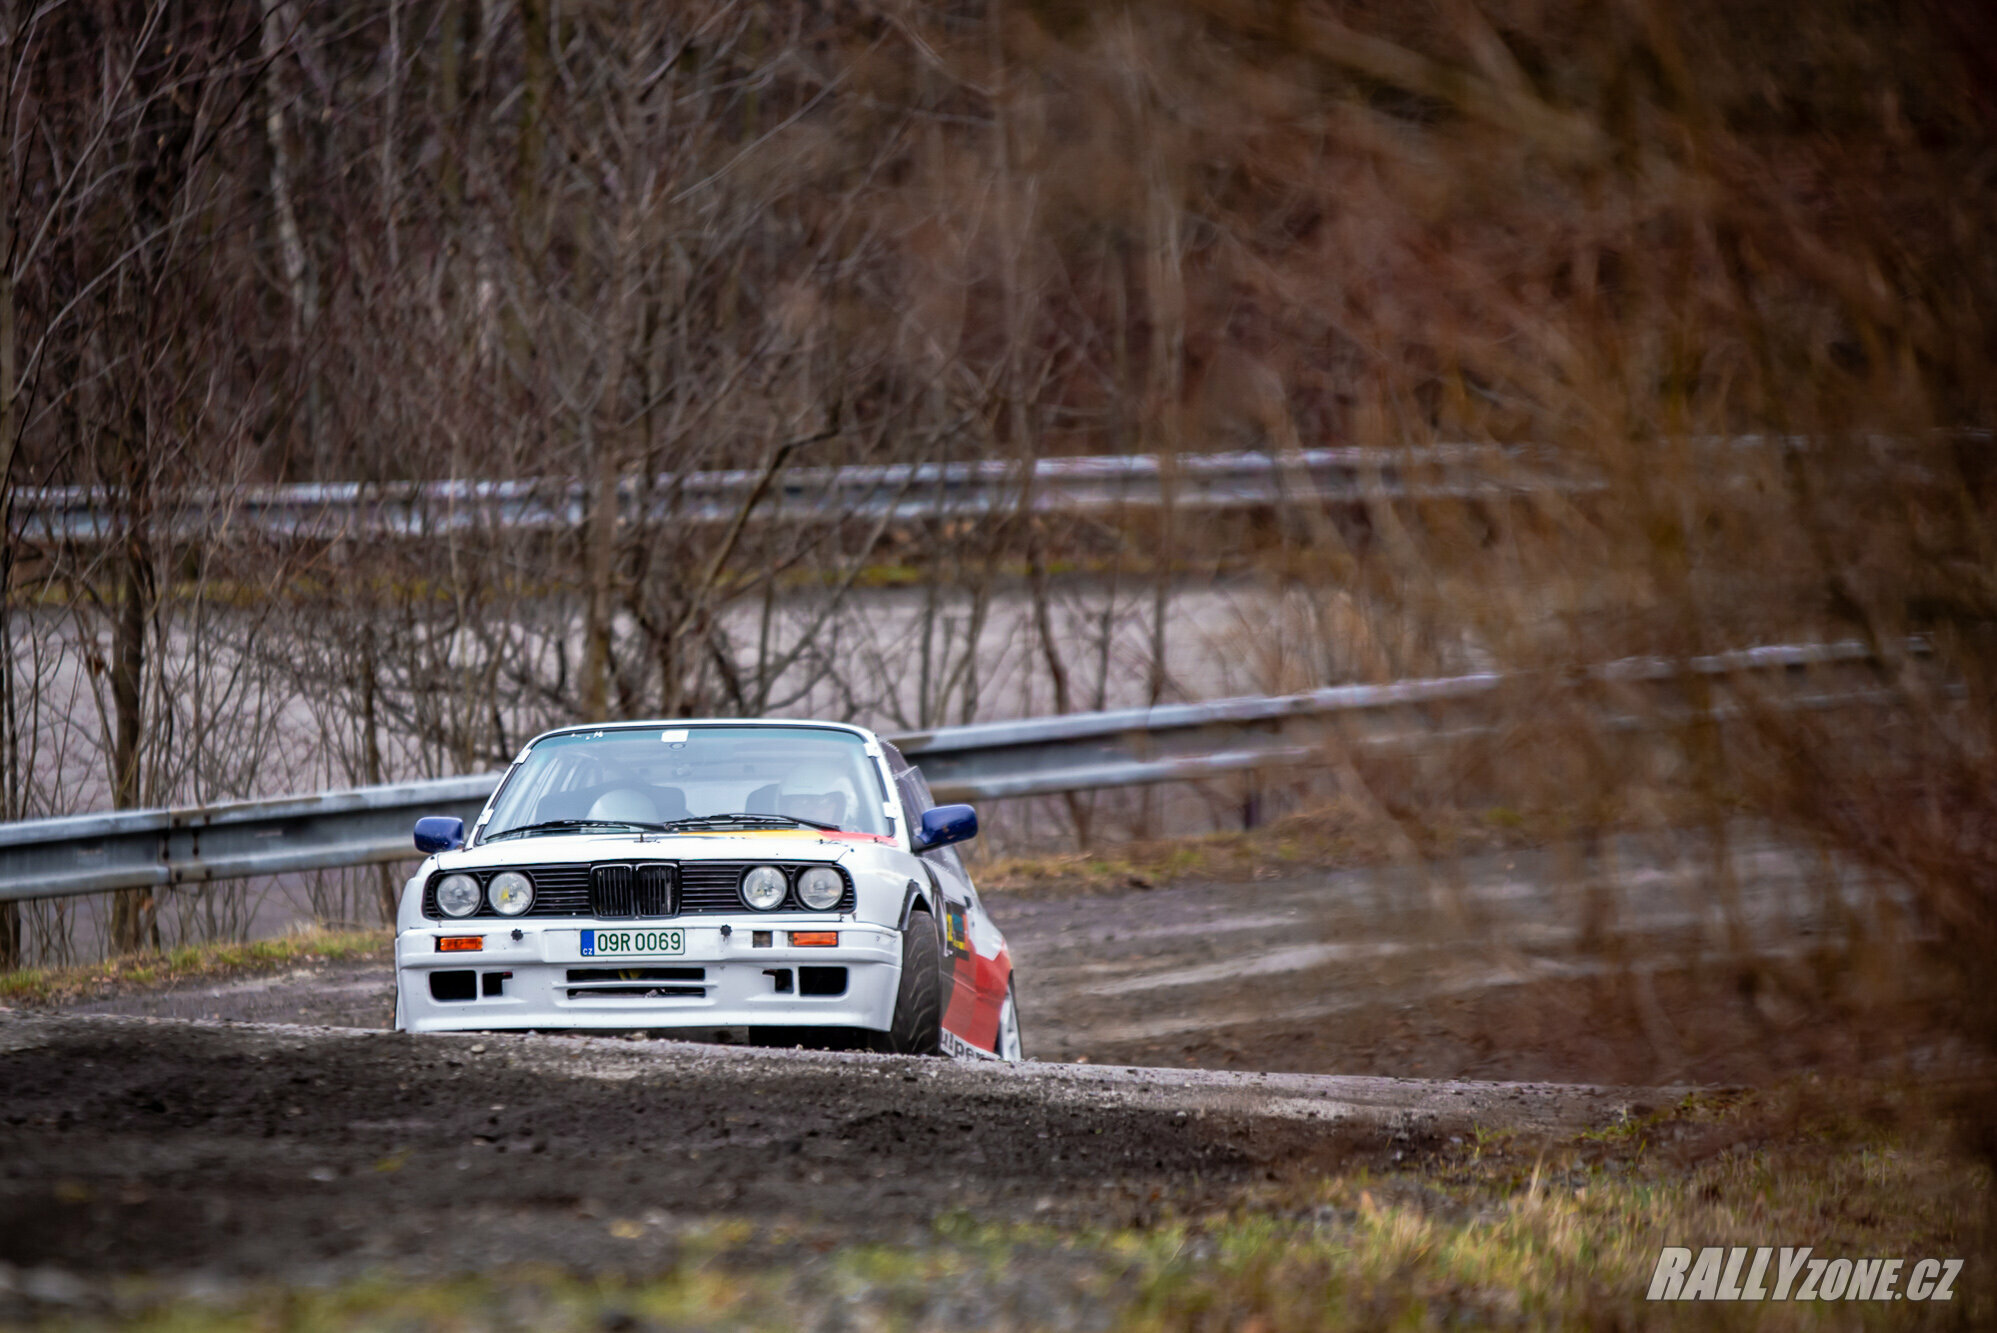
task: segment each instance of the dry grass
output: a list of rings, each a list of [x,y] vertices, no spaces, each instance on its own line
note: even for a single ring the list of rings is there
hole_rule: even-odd
[[[1370,802],[1321,801],[1252,829],[1106,843],[1084,851],[994,857],[973,866],[980,891],[1014,895],[1088,894],[1152,888],[1175,882],[1246,883],[1313,871],[1383,864],[1414,858],[1425,862],[1544,844],[1573,836],[1592,812],[1571,808],[1522,809],[1496,804],[1479,809],[1424,807],[1419,818],[1397,819]],[[1585,824],[1597,836],[1655,820],[1655,807],[1611,825]]]
[[[161,952],[126,955],[93,965],[0,972],[0,1004],[40,1006],[74,1003],[139,990],[168,987],[196,980],[222,979],[261,974],[321,961],[388,960],[392,946],[387,929],[359,931],[307,928],[264,940],[186,945]]]

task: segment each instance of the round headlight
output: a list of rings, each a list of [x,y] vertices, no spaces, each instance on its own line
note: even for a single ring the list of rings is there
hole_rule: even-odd
[[[480,905],[481,895],[477,882],[469,876],[461,874],[453,874],[447,876],[437,884],[436,897],[439,908],[447,915],[453,917],[465,917],[475,912]]]
[[[489,901],[496,912],[508,916],[516,916],[528,910],[534,899],[533,883],[526,875],[516,871],[507,871],[495,876],[490,882],[487,892]]]
[[[760,866],[752,869],[744,875],[741,885],[741,894],[744,901],[753,908],[766,911],[778,907],[784,899],[787,887],[785,876],[776,867]]]
[[[834,907],[843,895],[844,885],[839,873],[827,867],[816,867],[805,871],[799,879],[798,890],[799,897],[806,907],[822,910]]]

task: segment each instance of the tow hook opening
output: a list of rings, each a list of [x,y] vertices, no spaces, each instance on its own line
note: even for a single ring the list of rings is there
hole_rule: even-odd
[[[843,966],[805,966],[798,969],[799,994],[805,996],[836,996],[845,994],[848,986],[848,969]]]

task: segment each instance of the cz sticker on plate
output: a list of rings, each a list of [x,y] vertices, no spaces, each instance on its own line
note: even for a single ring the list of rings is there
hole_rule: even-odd
[[[600,930],[586,929],[581,931],[581,957],[634,954],[680,954],[684,952],[684,933],[682,929],[636,930]]]

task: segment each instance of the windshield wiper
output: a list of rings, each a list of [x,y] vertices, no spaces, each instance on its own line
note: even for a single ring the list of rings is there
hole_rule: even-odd
[[[627,828],[648,831],[666,831],[670,825],[624,820],[584,819],[563,819],[541,822],[507,829],[483,838],[486,842],[519,836],[592,828]]]
[[[842,831],[838,825],[784,815],[740,812],[677,819],[659,827],[670,830],[739,826],[762,827],[774,826],[779,827],[803,826],[828,831]]]

